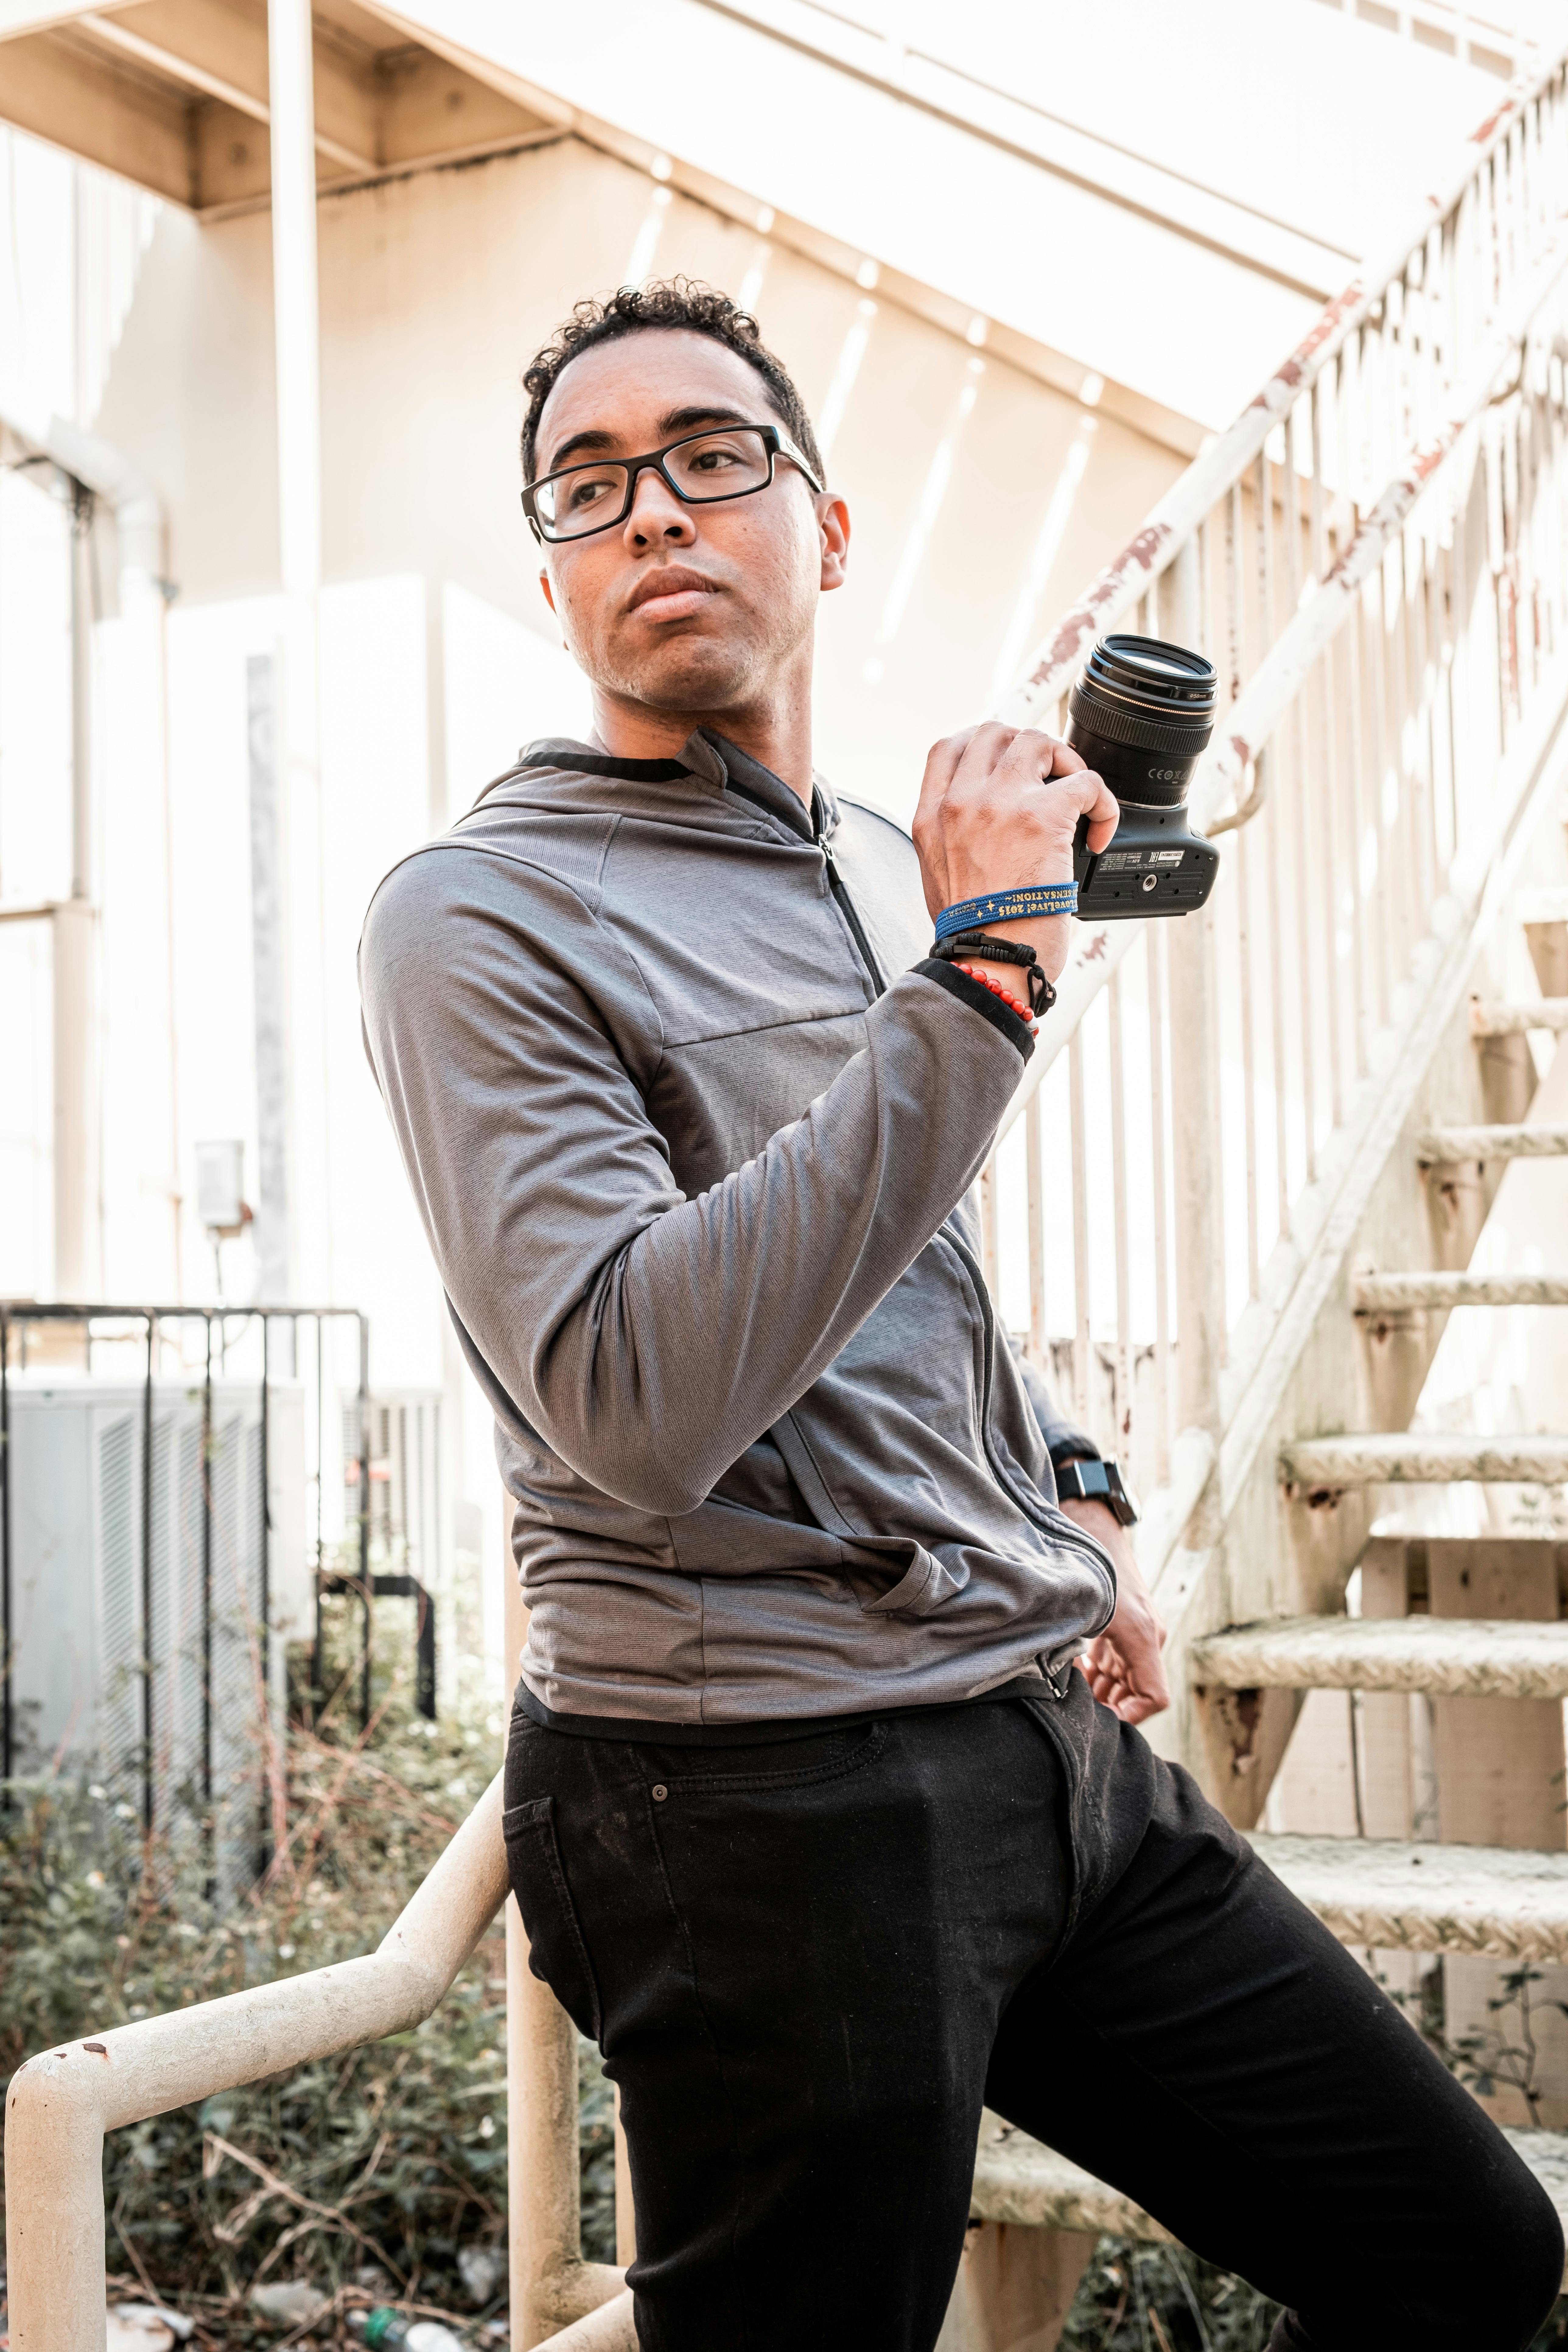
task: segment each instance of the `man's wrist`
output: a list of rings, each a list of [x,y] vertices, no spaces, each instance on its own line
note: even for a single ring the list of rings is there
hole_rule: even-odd
[[[1052,1460],[1058,1499],[1097,1503],[1110,1510],[1121,1527],[1136,1525],[1140,1515],[1135,1498],[1122,1478],[1119,1463],[1113,1457],[1105,1459],[1085,1457],[1080,1454],[1058,1461]]]

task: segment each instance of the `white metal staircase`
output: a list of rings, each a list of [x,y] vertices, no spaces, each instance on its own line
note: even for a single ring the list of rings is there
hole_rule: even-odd
[[[1255,1833],[1256,1851],[1342,1942],[1374,1955],[1396,1952],[1496,1961],[1515,1969],[1568,1963],[1568,1853],[1559,1822],[1556,1843],[1545,1850],[1422,1839]],[[1270,1616],[1196,1636],[1187,1645],[1187,1668],[1195,1689],[1233,1695],[1331,1690],[1400,1698],[1568,1700],[1568,1622],[1562,1618],[1350,1614]],[[1402,1483],[1568,1481],[1568,1434],[1509,1437],[1388,1430],[1299,1441],[1279,1449],[1279,1487],[1321,1510],[1347,1491]],[[998,2118],[988,2116],[980,2137],[972,2213],[992,2225],[1068,2232],[1069,2273],[1101,2231],[1156,2242],[1170,2233],[1131,2200]],[[1443,1269],[1356,1276],[1348,1304],[1359,1317],[1447,1314],[1458,1307],[1568,1306],[1568,1275],[1481,1276]],[[1511,1122],[1429,1129],[1419,1140],[1418,1161],[1426,1168],[1520,1156],[1568,1157],[1568,1129]],[[1513,2128],[1508,2135],[1568,2221],[1568,2132]],[[1471,1028],[1476,1040],[1568,1027],[1563,999],[1478,1008]],[[1014,2339],[977,2298],[948,2341],[997,2352]],[[1568,1255],[1568,1168],[1563,1171],[1563,1232]],[[1054,2304],[1064,2303],[1059,2264],[1047,2287]],[[1053,2341],[1049,2326],[1028,2341]]]
[[[1493,1972],[1568,1963],[1568,1843],[1549,1764],[1561,1762],[1568,1646],[1551,1544],[1445,1538],[1441,1591],[1417,1593],[1400,1542],[1373,1534],[1375,1513],[1413,1486],[1568,1485],[1568,1433],[1411,1427],[1441,1334],[1453,1310],[1568,1305],[1568,1167],[1557,1262],[1547,1271],[1472,1272],[1471,1258],[1506,1168],[1568,1158],[1568,1125],[1530,1113],[1538,1067],[1568,1029],[1567,612],[1534,565],[1564,562],[1564,480],[1555,478],[1563,380],[1540,365],[1540,325],[1562,305],[1565,126],[1554,98],[1504,164],[1494,148],[1373,294],[1352,293],[1168,500],[1058,633],[1013,715],[1044,715],[1093,636],[1117,622],[1200,645],[1229,670],[1233,703],[1195,795],[1211,830],[1238,832],[1214,907],[1180,926],[1121,925],[1083,941],[1068,972],[1068,1021],[1036,1059],[1020,1171],[994,1159],[985,1203],[996,1287],[1028,1307],[1030,1349],[1155,1494],[1140,1548],[1171,1635],[1178,1702],[1154,1740],[1191,1766],[1238,1827],[1253,1831],[1308,1693],[1352,1692],[1363,1739],[1407,1774],[1403,1835],[1256,1834],[1261,1854],[1342,1940],[1368,1953],[1441,1956],[1460,2009]],[[943,2336],[943,2352],[1045,2352],[1098,2230],[1159,2240],[1159,2223],[1026,2135],[986,2119],[972,2211],[994,2228],[1063,2232],[1056,2263],[1037,2265],[1032,2327],[1018,2301],[976,2286]],[[1490,1838],[1473,1790],[1417,1836],[1408,1798],[1411,1702],[1438,1710],[1451,1752],[1526,1795]],[[1568,2221],[1568,2135],[1520,2127],[1511,2136]],[[1089,1167],[1088,1084],[1098,1054],[1113,1128],[1110,1171]],[[1453,289],[1482,247],[1493,257],[1479,310]],[[1141,1281],[1121,1230],[1139,1212],[1152,1229]],[[1535,223],[1518,243],[1499,226],[1499,202]],[[1058,1342],[1060,1285],[1072,1297],[1073,1345]],[[1360,1614],[1345,1605],[1359,1564]]]

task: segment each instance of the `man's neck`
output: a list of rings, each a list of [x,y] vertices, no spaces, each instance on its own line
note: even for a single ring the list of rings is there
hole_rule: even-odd
[[[666,711],[595,687],[594,693],[595,730],[604,748],[615,757],[642,760],[677,757],[691,733],[704,728],[721,735],[786,783],[809,809],[813,787],[812,751],[809,696],[799,711],[773,704],[762,709]]]

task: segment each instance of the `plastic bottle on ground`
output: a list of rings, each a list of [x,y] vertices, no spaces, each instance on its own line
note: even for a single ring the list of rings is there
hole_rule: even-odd
[[[368,2311],[351,2311],[347,2315],[347,2326],[374,2352],[466,2352],[460,2339],[439,2322],[408,2318],[384,2306]]]

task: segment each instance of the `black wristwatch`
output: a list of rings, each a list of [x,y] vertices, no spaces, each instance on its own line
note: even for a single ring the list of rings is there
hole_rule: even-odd
[[[1136,1525],[1140,1515],[1135,1500],[1124,1482],[1116,1459],[1087,1459],[1078,1457],[1053,1465],[1058,1500],[1068,1498],[1103,1502],[1123,1527]]]

